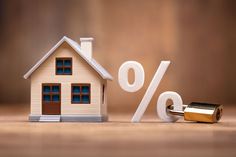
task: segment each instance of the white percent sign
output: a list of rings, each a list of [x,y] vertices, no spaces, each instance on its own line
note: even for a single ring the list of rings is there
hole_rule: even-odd
[[[118,80],[120,85],[123,90],[130,92],[135,92],[139,90],[143,86],[144,82],[145,76],[143,68],[141,64],[135,61],[127,61],[121,65],[119,69]],[[141,101],[131,121],[132,122],[139,122],[141,119],[154,94],[158,87],[160,82],[162,79],[170,63],[170,61],[161,61],[161,62],[158,68]],[[174,108],[172,109],[175,111],[182,110],[183,108],[182,106],[183,104],[181,96],[178,93],[170,91],[166,91],[159,96],[157,103],[157,113],[162,120],[168,122],[174,122],[178,120],[180,116],[172,115],[168,115],[166,111],[166,103],[168,99],[172,100]],[[128,73],[130,69],[133,69],[135,74],[135,79],[134,81],[131,85],[128,80]]]

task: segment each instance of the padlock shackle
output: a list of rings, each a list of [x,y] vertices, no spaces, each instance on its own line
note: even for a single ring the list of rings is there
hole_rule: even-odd
[[[167,113],[171,114],[172,115],[184,116],[184,111],[176,111],[173,110],[174,106],[173,105],[169,105],[168,107],[167,105]],[[183,110],[187,107],[187,105],[183,105]]]

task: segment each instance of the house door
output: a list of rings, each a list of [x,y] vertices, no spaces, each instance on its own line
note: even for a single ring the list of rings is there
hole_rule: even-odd
[[[53,83],[54,84],[42,84],[42,114],[45,115],[60,115],[61,113],[61,86],[62,85]]]

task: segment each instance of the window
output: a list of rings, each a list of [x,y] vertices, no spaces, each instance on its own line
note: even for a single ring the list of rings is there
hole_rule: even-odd
[[[90,104],[90,84],[72,84],[71,89],[71,103],[74,104]]]
[[[56,75],[72,75],[72,58],[56,58]]]
[[[42,88],[43,102],[47,103],[54,102],[56,102],[54,103],[60,102],[60,84],[43,84],[42,86],[43,90]]]
[[[102,90],[102,104],[104,104],[105,98],[105,85],[103,83]]]

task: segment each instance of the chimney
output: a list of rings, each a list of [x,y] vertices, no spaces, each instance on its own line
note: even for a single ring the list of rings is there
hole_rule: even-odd
[[[81,50],[84,55],[89,59],[93,58],[92,57],[92,44],[93,38],[80,38],[81,45],[79,46],[81,46]]]

